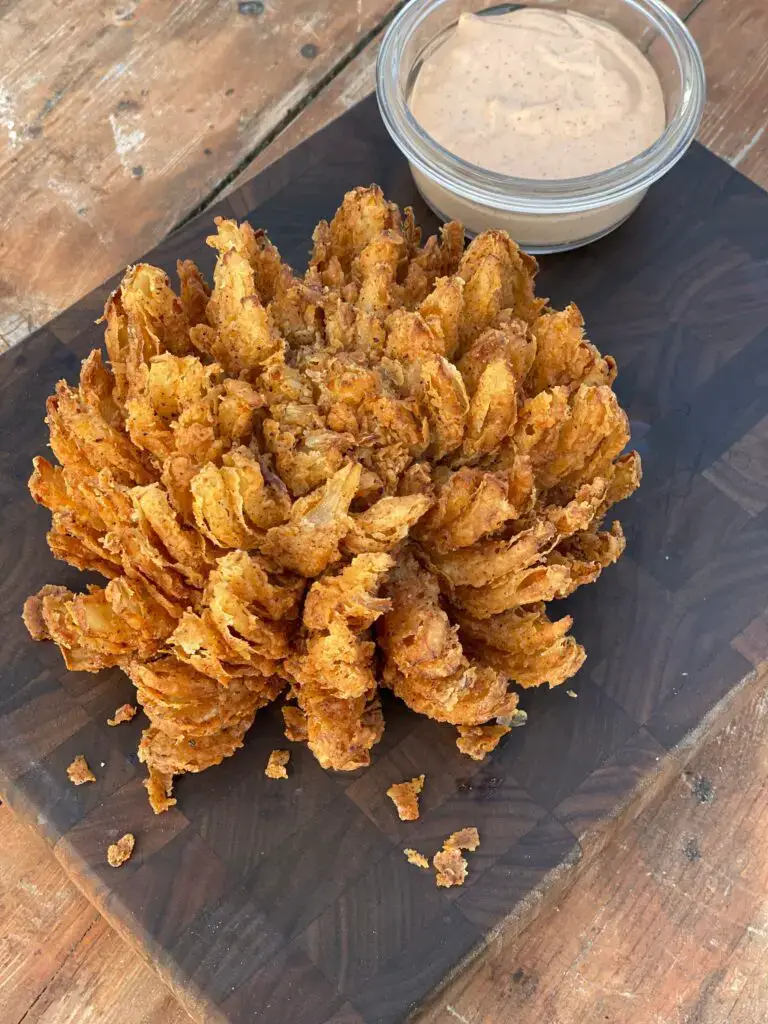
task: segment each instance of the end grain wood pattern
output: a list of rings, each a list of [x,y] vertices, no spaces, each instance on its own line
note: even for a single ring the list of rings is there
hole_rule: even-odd
[[[29,641],[18,614],[24,597],[46,581],[79,585],[81,575],[53,561],[43,543],[49,515],[32,504],[24,488],[32,455],[45,449],[42,403],[59,377],[76,378],[79,360],[101,339],[95,320],[107,285],[0,360],[0,431],[18,441],[0,463],[0,493],[7,525],[2,542],[0,772],[10,803],[42,831],[67,869],[123,935],[129,933],[201,1020],[246,1021],[258,1006],[268,1024],[380,1024],[402,1020],[505,918],[536,892],[552,872],[578,860],[589,836],[689,737],[715,705],[754,677],[749,652],[761,651],[768,572],[768,518],[749,477],[717,477],[716,467],[768,417],[768,196],[697,145],[619,231],[590,248],[545,260],[540,288],[557,306],[577,298],[595,342],[619,360],[618,390],[645,461],[645,485],[620,511],[628,534],[628,553],[591,591],[567,601],[591,660],[576,681],[577,701],[561,690],[524,693],[530,723],[510,735],[491,759],[477,764],[458,755],[450,729],[412,715],[392,700],[386,702],[387,730],[370,769],[355,776],[326,774],[303,747],[294,754],[291,783],[277,788],[261,772],[269,751],[283,742],[279,713],[262,712],[242,751],[217,769],[179,781],[179,805],[157,819],[149,811],[135,754],[142,719],[111,730],[105,718],[131,695],[130,684],[118,671],[89,676],[66,672],[54,647]],[[288,260],[301,267],[313,223],[331,213],[348,187],[376,179],[398,203],[412,202],[424,227],[435,228],[369,100],[165,242],[147,258],[171,270],[177,255],[192,256],[210,271],[213,256],[203,245],[214,213],[246,217],[268,229]],[[404,844],[432,852],[450,831],[475,824],[483,838],[464,888],[438,892],[430,875],[407,865]],[[424,771],[428,777],[421,820],[407,825],[395,820],[384,795],[389,784]],[[105,845],[127,830],[137,834],[137,853],[118,873],[105,864]],[[66,782],[65,767],[79,751],[101,768],[97,785],[75,789]]]
[[[506,928],[483,957],[453,983],[419,1019],[420,1024],[649,1024],[758,1024],[768,1019],[768,977],[765,970],[768,942],[766,923],[768,883],[768,702],[765,672],[761,684],[735,716],[704,744],[661,799],[651,804],[582,870],[577,882],[557,903],[557,913],[544,914],[521,935]]]

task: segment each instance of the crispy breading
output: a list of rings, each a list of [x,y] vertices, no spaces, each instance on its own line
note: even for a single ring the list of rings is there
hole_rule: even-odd
[[[517,247],[503,231],[486,231],[476,237],[466,250],[459,266],[459,275],[466,283],[464,294],[464,306],[460,334],[463,348],[482,331],[495,325],[504,310],[529,323],[533,322],[547,300],[535,298],[533,281],[538,268],[536,261]]]
[[[496,580],[483,589],[461,586],[452,590],[452,597],[459,606],[477,618],[485,618],[525,605],[569,596],[579,587],[595,581],[605,567],[616,561],[624,551],[625,541],[619,522],[615,522],[610,530],[597,533],[582,531],[565,540],[547,555],[544,564],[509,574]]]
[[[97,782],[96,777],[91,770],[83,754],[77,754],[67,769],[67,775],[69,779],[76,787],[88,782]]]
[[[134,705],[126,703],[117,708],[113,717],[107,719],[108,726],[116,726],[125,722],[133,720],[139,709]]]
[[[558,385],[589,384],[612,384],[616,376],[616,364],[612,357],[602,357],[598,350],[584,336],[584,320],[577,306],[572,303],[563,310],[548,312],[541,315],[532,323],[531,330],[536,342],[536,357],[526,382],[526,389],[530,395]]]
[[[271,751],[264,773],[269,779],[288,779],[287,765],[290,759],[290,752],[286,750],[276,750]]]
[[[154,357],[132,377],[132,394],[126,401],[126,429],[135,447],[147,452],[160,462],[177,452],[195,456],[200,461],[219,457],[225,446],[216,436],[215,399],[219,389],[220,369],[216,364],[205,366],[194,354],[180,357],[164,353]]]
[[[424,298],[419,307],[419,312],[433,334],[439,333],[441,337],[440,353],[449,359],[453,359],[459,343],[460,322],[463,305],[464,281],[460,276],[442,277],[437,279],[431,292]]]
[[[22,616],[25,625],[32,638],[39,641],[52,639],[45,618],[43,606],[43,599],[47,596],[59,596],[69,594],[68,588],[47,584],[46,583],[36,595],[32,595],[26,599],[23,607]]]
[[[306,714],[309,744],[316,754],[318,749],[339,770],[348,770],[342,766],[358,767],[358,757],[367,757],[367,742],[375,743],[381,734],[363,725],[362,719],[368,712],[368,702],[376,690],[377,682],[373,669],[374,643],[362,638],[361,633],[390,608],[390,601],[376,596],[382,579],[393,564],[393,559],[385,554],[363,554],[355,557],[349,566],[336,576],[323,578],[311,586],[304,606],[303,623],[308,632],[301,651],[285,660],[284,666],[294,681],[299,705]],[[337,751],[337,742],[325,752],[318,738],[327,709],[333,711],[328,717],[328,730],[350,737],[356,746],[365,748],[352,760]]]
[[[411,709],[439,721],[457,725],[480,725],[496,717],[512,714],[517,709],[518,695],[508,689],[508,676],[489,667],[471,664],[465,658],[458,670],[451,675],[436,681],[414,673],[407,676],[388,664],[384,674],[384,681]]]
[[[324,576],[310,587],[304,606],[303,615],[304,625],[311,630],[329,629],[334,619],[343,619],[356,633],[366,629],[378,618],[392,606],[388,599],[375,596],[384,576],[395,563],[391,556],[383,554],[358,554],[347,567],[334,576]]]
[[[459,750],[464,754],[476,760],[482,760],[495,749],[502,738],[511,731],[511,727],[501,724],[474,726],[458,726],[458,737],[456,744]]]
[[[580,586],[593,582],[598,578],[604,568],[616,562],[625,549],[626,541],[619,522],[615,521],[608,531],[593,532],[588,530],[578,532],[562,541],[555,550],[548,555],[548,562],[553,568],[562,567],[567,568],[569,576],[568,585],[559,596],[567,596]]]
[[[429,870],[429,861],[423,854],[411,848],[405,848],[403,851],[409,863],[410,863],[425,870]]]
[[[326,264],[330,261],[335,261],[344,273],[349,273],[354,259],[359,256],[370,243],[376,241],[383,233],[400,230],[402,224],[400,211],[396,205],[386,201],[381,190],[376,185],[369,188],[356,188],[346,194],[342,203],[330,223],[320,221],[312,238],[315,244],[310,263],[311,267],[319,269],[322,275],[327,269]]]
[[[596,521],[600,521],[609,509],[615,504],[627,498],[639,487],[642,477],[642,468],[639,454],[635,451],[631,451],[614,462],[611,468],[607,490],[604,500],[594,516]]]
[[[391,785],[387,790],[386,794],[394,804],[401,821],[413,821],[419,819],[419,805],[418,798],[424,787],[425,775],[422,774],[410,780]]]
[[[456,848],[443,848],[434,855],[433,863],[436,873],[436,886],[441,887],[449,887],[462,885],[466,878],[468,866],[467,861]]]
[[[478,847],[480,843],[480,839],[478,831],[476,827],[466,827],[453,833],[444,841],[443,846],[446,849],[450,849],[467,850],[471,852],[475,851]]]
[[[190,485],[194,520],[198,530],[218,547],[248,549],[256,547],[264,537],[265,531],[285,521],[290,513],[291,502],[287,491],[281,483],[273,478],[267,483],[258,461],[247,447],[238,447],[225,454],[220,467],[208,462],[191,478]]]
[[[438,461],[461,445],[466,429],[469,401],[463,379],[457,368],[441,355],[419,360],[414,378],[414,389],[429,426],[430,443],[428,451],[431,458]]]
[[[294,705],[283,705],[282,712],[285,724],[285,734],[286,738],[293,742],[306,742],[308,737],[307,720],[306,714],[298,707]]]
[[[192,260],[177,260],[177,273],[180,285],[180,300],[187,322],[190,327],[207,322],[206,310],[210,294],[210,290],[200,270]]]
[[[165,352],[181,356],[190,351],[189,325],[184,304],[172,291],[169,280],[162,270],[145,264],[140,264],[128,268],[119,288],[109,297],[104,315],[107,325],[105,336],[106,347],[115,378],[114,398],[121,407],[131,393],[135,379],[141,368],[147,365],[153,357]]]
[[[294,654],[284,662],[284,667],[298,685],[298,696],[300,704],[307,710],[310,696],[315,707],[315,696],[326,694],[338,699],[355,700],[374,692],[377,684],[373,669],[374,643],[359,638],[343,619],[334,618],[325,631],[310,633],[305,643],[304,653]]]
[[[218,235],[210,237],[206,240],[218,253],[214,275],[214,286],[206,310],[207,324],[194,325],[189,332],[192,344],[200,351],[211,357],[233,375],[258,371],[272,355],[279,351],[282,341],[262,300],[258,293],[247,240],[242,241],[241,232],[247,232],[247,228],[238,228],[234,223],[219,219],[217,223]]]
[[[470,405],[467,420],[467,432],[460,453],[461,461],[470,461],[493,453],[511,432],[517,419],[518,395],[533,360],[536,348],[524,321],[515,319],[496,328],[484,331],[459,360],[458,365],[470,397]]]
[[[173,774],[161,772],[150,766],[148,777],[142,782],[147,792],[150,805],[155,814],[162,813],[176,805],[177,800],[171,796],[173,785]]]
[[[110,866],[114,868],[119,868],[132,856],[135,845],[135,836],[131,833],[126,833],[114,844],[110,844],[107,851],[107,860]]]
[[[575,674],[584,662],[587,652],[568,634],[573,620],[569,615],[554,622],[547,617],[544,604],[540,603],[507,611],[481,620],[456,610],[455,616],[463,643],[478,661],[502,672],[519,686],[528,687],[547,683],[551,686],[559,685]]]
[[[205,537],[181,523],[162,486],[158,483],[143,487],[132,488],[130,495],[133,502],[135,515],[140,529],[149,538],[158,540],[169,557],[168,562],[191,586],[202,587],[215,561],[215,556]]]
[[[531,459],[538,486],[543,489],[568,485],[574,489],[597,476],[605,476],[614,460],[622,451],[630,437],[627,416],[619,405],[614,393],[608,385],[593,386],[582,384],[572,391],[561,386],[541,392],[523,404],[516,424],[515,439],[521,450]]]
[[[436,883],[438,887],[450,887],[463,884],[467,876],[468,862],[461,854],[462,850],[475,851],[479,845],[480,839],[476,827],[468,827],[453,833],[444,841],[442,849],[436,853],[432,861],[436,872]]]
[[[411,209],[401,211],[375,186],[351,190],[331,220],[318,223],[308,270],[296,276],[263,231],[219,217],[208,241],[216,256],[212,291],[193,261],[178,261],[179,295],[163,271],[142,263],[129,269],[105,306],[107,365],[96,349],[83,363],[77,385],[60,381],[46,408],[54,463],[37,456],[29,486],[33,498],[52,512],[48,544],[54,555],[109,582],[79,594],[50,585],[26,601],[22,616],[33,639],[55,641],[69,669],[94,672],[118,666],[128,673],[149,720],[138,753],[148,767],[147,792],[156,813],[171,808],[173,776],[213,766],[240,748],[257,710],[288,688],[284,717],[288,739],[307,743],[322,767],[346,772],[367,765],[384,728],[378,689],[387,686],[415,711],[459,727],[459,748],[478,758],[493,747],[507,727],[524,719],[514,687],[557,685],[574,675],[587,655],[570,633],[570,617],[551,622],[543,604],[592,581],[624,551],[622,529],[602,525],[607,512],[640,484],[640,459],[626,450],[629,423],[611,388],[617,367],[588,341],[575,304],[558,313],[533,293],[537,265],[502,231],[484,231],[464,250],[464,228],[453,222],[423,243]],[[447,845],[444,876],[460,882],[466,869]]]
[[[195,689],[189,699],[182,696],[177,701],[163,692],[151,689],[151,684],[156,675],[142,679],[131,665],[129,672],[139,688],[139,701],[154,724],[144,731],[139,748],[139,759],[147,764],[150,770],[168,776],[190,772],[198,772],[219,763],[242,746],[245,733],[252,723],[256,710],[273,700],[283,688],[277,679],[265,680],[261,677],[243,677],[243,684],[230,696],[230,687],[218,687],[214,699],[204,690]],[[250,692],[250,699],[245,695],[244,690]],[[195,695],[202,698],[196,702]]]
[[[268,531],[260,550],[282,567],[308,578],[317,577],[331,565],[341,560],[340,543],[353,528],[353,519],[347,514],[361,476],[361,466],[356,463],[350,463],[338,471],[322,486],[308,495],[295,501],[286,524],[273,527]]]
[[[303,592],[303,582],[293,579],[285,585],[270,579],[270,574],[257,559],[241,551],[232,551],[218,560],[215,570],[211,574],[202,597],[203,621],[217,629],[227,648],[233,652],[234,660],[249,664],[255,656],[276,660],[288,656],[299,601]]]
[[[90,371],[96,369],[105,375],[109,374],[101,363],[101,353],[96,349],[83,364],[80,387],[73,389],[64,380],[57,383],[55,395],[49,398],[46,405],[51,447],[59,462],[85,477],[95,475],[102,469],[110,469],[117,481],[128,485],[149,483],[153,475],[145,457],[115,423],[113,403],[99,401],[99,394],[89,390],[87,382]]]
[[[586,530],[593,521],[600,516],[606,501],[609,485],[608,481],[599,476],[579,488],[571,500],[566,505],[546,505],[543,509],[543,514],[556,530],[561,539],[582,530]]]
[[[516,377],[510,365],[502,357],[488,363],[470,394],[470,401],[466,424],[466,432],[460,451],[461,461],[472,461],[493,452],[514,426],[517,414]]]
[[[503,474],[498,474],[475,468],[464,467],[454,472],[442,471],[435,482],[436,501],[432,507],[417,524],[413,531],[415,537],[430,551],[447,552],[470,546],[486,534],[496,532],[507,520],[517,515],[515,507],[508,501],[509,483]]]
[[[352,699],[343,699],[316,692],[299,693],[307,717],[308,745],[322,767],[339,771],[351,771],[370,765],[370,750],[382,738],[384,723],[379,699],[368,694]]]
[[[132,581],[112,580],[106,589],[91,587],[88,594],[75,594],[61,587],[44,587],[25,607],[25,617],[35,630],[36,638],[53,639],[59,646],[67,666],[70,670],[93,672],[119,665],[136,651],[146,659],[158,651],[174,624],[145,588],[141,591]],[[113,584],[128,588],[133,596],[130,614],[126,615],[121,605],[121,589],[115,590]]]
[[[558,538],[556,527],[546,520],[538,520],[529,528],[513,535],[508,539],[483,539],[469,547],[465,547],[443,554],[430,555],[430,565],[440,577],[453,586],[485,587],[512,573],[518,573],[540,563],[555,545]]]
[[[378,633],[379,643],[394,667],[406,675],[416,674],[426,679],[440,679],[452,675],[462,663],[463,653],[457,636],[458,628],[452,625],[439,600],[439,586],[434,576],[422,570],[412,553],[406,553],[389,577],[385,590],[390,607],[380,624]]]
[[[366,552],[385,552],[390,551],[408,536],[410,530],[428,510],[432,503],[431,497],[424,494],[398,496],[384,496],[364,512],[354,516],[352,529],[343,542],[344,551],[355,554]]]
[[[246,651],[229,643],[226,626],[222,629],[212,615],[210,608],[204,608],[200,615],[189,610],[184,612],[177,627],[168,639],[167,644],[177,658],[203,674],[209,676],[223,685],[227,685],[231,679],[242,673],[244,665],[269,675],[276,662],[249,647]]]
[[[422,358],[428,359],[435,356],[444,356],[446,347],[442,324],[438,325],[426,320],[421,314],[400,309],[389,315],[386,321],[386,330],[385,353],[387,357],[406,362]]]
[[[522,606],[564,597],[573,591],[574,578],[569,564],[564,561],[560,564],[543,564],[524,569],[499,578],[485,587],[461,586],[454,588],[451,593],[451,600],[461,608],[480,620]]]

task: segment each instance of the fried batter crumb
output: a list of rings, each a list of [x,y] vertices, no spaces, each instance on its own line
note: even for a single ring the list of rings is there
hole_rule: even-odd
[[[67,768],[67,774],[70,781],[76,786],[82,785],[87,782],[95,782],[96,778],[87,763],[84,755],[78,754]]]
[[[118,868],[130,858],[133,852],[135,844],[135,836],[131,833],[126,833],[116,843],[109,846],[107,852],[107,862],[114,868]]]
[[[177,803],[176,799],[171,797],[173,782],[173,775],[169,773],[163,773],[151,768],[148,777],[143,784],[147,791],[150,804],[155,814],[159,814],[169,809]]]
[[[443,848],[433,857],[433,864],[436,871],[436,883],[438,887],[450,887],[463,884],[467,874],[467,862],[457,848]]]
[[[400,820],[407,821],[413,821],[419,818],[418,796],[422,791],[426,775],[423,774],[410,780],[390,786],[386,794],[395,804]]]
[[[473,827],[466,827],[451,834],[443,843],[442,849],[436,853],[433,859],[433,864],[436,871],[436,883],[438,887],[449,887],[463,884],[466,878],[468,863],[461,853],[462,850],[475,851],[479,845],[480,840],[477,828]]]
[[[285,724],[285,729],[284,733],[287,739],[293,742],[304,742],[308,739],[307,722],[307,716],[300,708],[294,705],[283,705],[282,712]]]
[[[481,760],[495,749],[502,737],[511,731],[510,726],[502,724],[474,726],[458,726],[459,735],[456,744],[459,750],[464,754],[476,760]]]
[[[40,641],[50,639],[50,634],[44,619],[42,607],[43,604],[41,595],[37,594],[29,597],[25,602],[23,608],[22,617],[28,631],[33,639]]]
[[[443,845],[444,849],[451,849],[475,851],[480,843],[479,833],[476,827],[466,827],[453,833],[444,841]]]
[[[115,712],[113,718],[108,718],[106,723],[110,726],[115,726],[133,719],[137,713],[138,709],[136,706],[126,703],[119,707]]]
[[[428,870],[429,868],[429,861],[424,855],[412,848],[404,848],[404,853],[408,862],[423,869]]]
[[[285,766],[286,766],[290,759],[290,752],[286,750],[274,750],[270,753],[267,765],[265,769],[265,774],[268,778],[275,779],[285,779],[289,777]]]
[[[566,691],[567,696],[575,700],[578,696],[578,694],[574,691],[570,689]]]

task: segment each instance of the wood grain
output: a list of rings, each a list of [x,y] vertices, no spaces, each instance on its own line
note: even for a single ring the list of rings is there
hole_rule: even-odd
[[[312,92],[344,61],[357,43],[375,30],[392,6],[391,0],[358,0],[350,4],[324,0],[295,0],[290,5],[196,0],[170,6],[162,0],[125,0],[121,3],[97,4],[82,0],[40,6],[35,0],[20,0],[0,13],[0,51],[5,55],[0,76],[0,333],[6,346],[22,338],[152,246],[207,197],[284,122],[290,120]]]
[[[6,806],[0,807],[0,919],[3,923],[0,938],[0,1016],[8,1024],[23,1020],[28,1024],[97,1021],[102,1024],[190,1024],[190,1019],[174,1000],[163,983],[111,929],[55,862],[44,840],[14,817]]]
[[[294,120],[239,174],[226,191],[234,191],[244,183],[341,115],[352,106],[370,94],[375,89],[375,71],[377,55],[383,37],[381,33],[372,40]]]
[[[664,796],[615,837],[559,902],[555,913],[543,915],[519,937],[501,932],[483,958],[450,986],[420,1021],[424,1024],[485,1024],[509,1019],[518,1024],[575,1024],[609,1021],[613,1024],[753,1024],[766,1019],[768,995],[765,966],[768,945],[768,696],[765,677],[761,687],[729,726],[707,742]]]
[[[768,187],[768,110],[765,103],[768,92],[768,7],[763,0],[742,0],[737,4],[724,0],[706,0],[689,15],[688,24],[701,50],[708,78],[708,100],[699,137],[703,142],[753,180],[764,187]]]

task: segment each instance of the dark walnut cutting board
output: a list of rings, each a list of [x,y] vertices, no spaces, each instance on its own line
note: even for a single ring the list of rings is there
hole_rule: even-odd
[[[646,465],[643,488],[617,511],[629,536],[626,556],[566,604],[590,656],[569,697],[564,688],[523,693],[529,723],[511,733],[492,757],[480,764],[458,754],[453,730],[420,718],[386,699],[387,730],[369,770],[351,775],[325,773],[304,747],[293,750],[291,781],[276,784],[262,775],[269,750],[284,743],[279,713],[261,711],[243,750],[220,767],[178,781],[178,807],[156,818],[149,810],[135,753],[143,719],[112,729],[105,720],[133,691],[119,671],[90,675],[66,672],[55,645],[31,642],[19,617],[24,598],[46,582],[82,587],[83,575],[52,558],[44,541],[50,515],[33,503],[25,488],[33,454],[45,452],[44,402],[59,378],[77,379],[80,361],[102,338],[95,321],[112,281],[0,359],[0,579],[0,788],[10,804],[48,838],[62,863],[121,933],[131,938],[200,1020],[279,1024],[379,1024],[402,1020],[537,887],[546,892],[552,870],[578,859],[596,829],[676,760],[710,711],[751,679],[753,664],[768,655],[768,206],[768,196],[701,147],[696,145],[619,231],[589,248],[544,260],[538,289],[557,305],[578,301],[594,342],[619,361],[618,391]],[[348,188],[377,181],[393,201],[413,204],[425,230],[436,228],[370,99],[176,234],[145,258],[172,271],[178,256],[194,258],[210,273],[214,255],[203,242],[217,213],[265,226],[287,260],[302,268],[313,224],[332,213]],[[403,846],[433,851],[449,831],[475,824],[483,837],[464,887],[438,891],[432,875],[406,863]],[[389,784],[422,772],[427,776],[420,822],[400,823],[384,793]],[[106,845],[127,830],[137,834],[136,854],[119,872],[106,865]],[[80,751],[86,754],[99,782],[76,789],[64,771]]]

